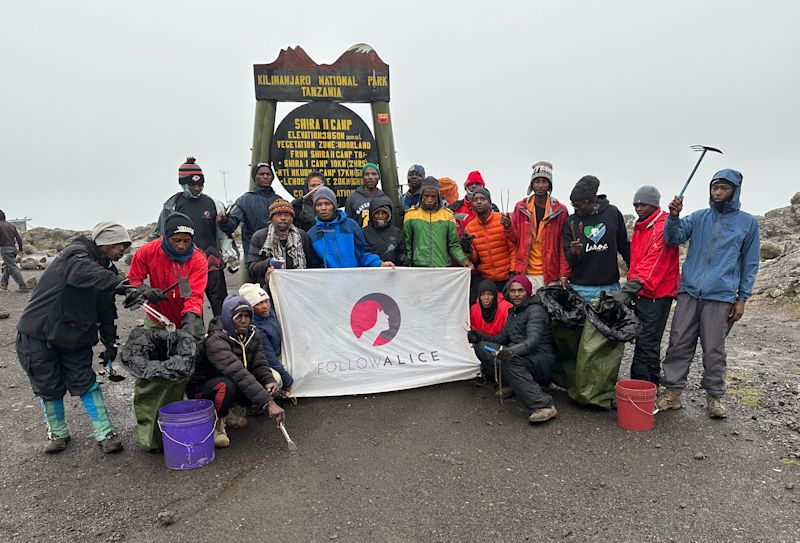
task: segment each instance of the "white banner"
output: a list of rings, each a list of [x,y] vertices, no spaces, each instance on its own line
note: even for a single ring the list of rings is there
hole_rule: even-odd
[[[466,338],[469,322],[468,306],[469,270],[462,268],[357,268],[330,270],[276,270],[270,276],[270,289],[282,329],[284,365],[294,379],[293,391],[298,397],[329,396],[386,392],[473,378],[479,373],[479,363]]]

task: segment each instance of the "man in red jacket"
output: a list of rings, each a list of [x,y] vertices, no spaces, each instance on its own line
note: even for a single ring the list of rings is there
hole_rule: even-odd
[[[638,218],[635,224],[630,246],[631,263],[627,283],[613,297],[624,304],[636,300],[635,311],[642,325],[642,329],[636,340],[631,370],[631,378],[648,381],[659,385],[661,372],[660,353],[661,341],[673,299],[676,295],[680,280],[679,265],[679,248],[666,246],[664,238],[664,229],[667,213],[659,208],[660,193],[654,186],[643,186],[635,193],[633,205]]]
[[[506,236],[512,246],[512,273],[527,275],[535,289],[558,280],[566,289],[571,271],[565,257],[562,239],[562,229],[568,215],[567,208],[551,196],[552,190],[552,163],[540,161],[533,165],[533,170],[527,192],[528,196],[516,204],[510,218],[506,213],[501,216]]]

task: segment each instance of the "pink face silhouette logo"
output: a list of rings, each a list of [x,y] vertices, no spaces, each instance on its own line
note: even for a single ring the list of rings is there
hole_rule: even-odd
[[[381,346],[389,343],[398,333],[401,322],[401,314],[397,304],[390,296],[380,293],[372,293],[364,296],[356,302],[351,311],[350,318],[351,329],[355,337],[373,346]]]

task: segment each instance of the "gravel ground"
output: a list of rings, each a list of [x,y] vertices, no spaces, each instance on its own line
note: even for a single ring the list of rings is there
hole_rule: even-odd
[[[185,473],[166,470],[161,456],[140,452],[132,441],[132,379],[112,384],[101,376],[107,401],[127,450],[105,458],[93,443],[90,425],[77,398],[66,399],[73,440],[65,453],[50,457],[41,453],[45,435],[41,414],[14,353],[15,322],[28,297],[12,290],[0,293],[0,307],[13,313],[10,319],[0,320],[0,479],[0,541],[187,541],[280,539],[286,541],[800,541],[800,363],[795,355],[800,342],[800,322],[794,310],[752,304],[729,337],[729,418],[723,422],[707,419],[699,385],[699,358],[693,368],[683,410],[658,414],[652,432],[628,432],[617,428],[614,413],[577,408],[563,392],[554,392],[559,417],[540,427],[529,427],[525,413],[513,399],[500,404],[489,389],[464,382],[388,394],[305,400],[287,410],[287,426],[300,451],[290,456],[281,436],[265,417],[250,419],[250,428],[230,431],[232,443],[210,466]],[[142,315],[121,310],[120,333],[124,337]],[[627,348],[623,368],[629,365],[631,348]]]

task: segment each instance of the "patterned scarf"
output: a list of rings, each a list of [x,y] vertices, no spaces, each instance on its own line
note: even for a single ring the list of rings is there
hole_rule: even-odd
[[[286,244],[285,249],[281,241],[278,234],[275,230],[274,225],[270,224],[267,236],[263,245],[258,253],[266,255],[266,259],[275,258],[287,262],[287,254],[292,260],[295,269],[306,269],[306,260],[302,243],[302,237],[295,226],[291,226],[287,234]]]

